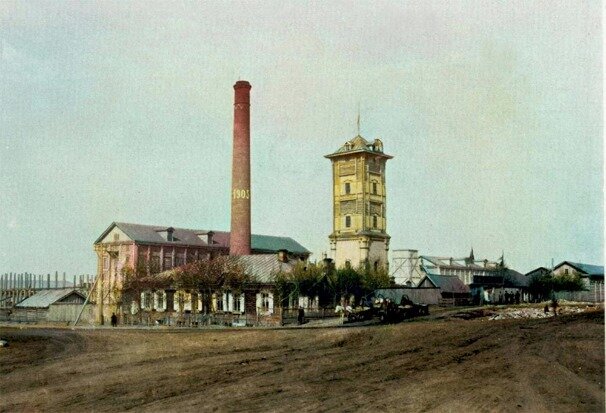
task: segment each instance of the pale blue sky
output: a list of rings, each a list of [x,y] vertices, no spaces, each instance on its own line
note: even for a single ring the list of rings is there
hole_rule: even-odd
[[[291,236],[313,251],[315,259],[328,249],[327,237],[331,231],[331,162],[323,158],[355,135],[357,103],[361,106],[362,135],[371,140],[379,136],[394,159],[388,162],[388,230],[393,248],[414,248],[427,255],[463,256],[473,244],[476,257],[497,259],[504,249],[507,263],[522,272],[563,259],[598,264],[603,263],[602,31],[600,2],[483,2],[214,2],[59,2],[1,1],[0,16],[0,273],[11,271],[94,273],[93,241],[113,221],[220,230],[229,230],[233,84],[239,77],[252,83],[253,233]]]

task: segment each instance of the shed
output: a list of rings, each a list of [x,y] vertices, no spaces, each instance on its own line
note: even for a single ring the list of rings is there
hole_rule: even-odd
[[[453,304],[465,304],[470,300],[471,296],[469,287],[462,282],[457,276],[443,275],[427,273],[419,283],[418,287],[436,287],[440,289],[443,304],[447,301],[451,302]]]
[[[83,310],[82,308],[86,298],[84,294],[77,289],[70,288],[64,289],[49,289],[37,291],[35,294],[27,298],[16,305],[10,319],[13,321],[24,322],[39,322],[43,321],[66,322],[70,322],[75,320],[79,312]],[[89,303],[87,310],[84,314],[84,318],[89,318],[92,306]]]
[[[73,304],[82,304],[85,302],[86,298],[79,290],[71,288],[72,289],[59,289],[41,290],[16,305],[17,308],[31,309],[36,308],[48,308],[52,304],[58,303]]]

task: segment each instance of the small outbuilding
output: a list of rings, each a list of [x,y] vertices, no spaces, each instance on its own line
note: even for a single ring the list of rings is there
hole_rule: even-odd
[[[36,322],[40,321],[61,322],[72,322],[76,319],[86,300],[85,296],[80,290],[71,288],[65,289],[51,289],[41,290],[17,304],[10,318],[15,321],[26,321]],[[82,315],[88,319],[90,308]]]
[[[470,289],[458,276],[452,275],[442,275],[427,273],[421,280],[418,285],[419,288],[440,288],[441,299],[440,304],[460,305],[464,305],[469,303],[471,299]]]

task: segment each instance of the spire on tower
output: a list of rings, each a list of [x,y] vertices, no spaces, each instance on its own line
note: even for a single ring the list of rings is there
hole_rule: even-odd
[[[360,103],[358,102],[357,120],[357,134],[359,137],[360,133]]]

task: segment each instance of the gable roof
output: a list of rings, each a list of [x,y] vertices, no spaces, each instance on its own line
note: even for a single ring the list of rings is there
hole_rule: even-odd
[[[61,300],[72,294],[78,294],[82,299],[86,299],[86,297],[76,289],[71,288],[69,289],[63,289],[41,290],[17,304],[16,307],[21,308],[48,308],[52,304]]]
[[[469,293],[470,291],[469,287],[462,282],[457,276],[431,274],[427,272],[425,276],[419,283],[420,286],[426,278],[436,287],[440,288],[442,292],[453,293]]]
[[[567,264],[573,267],[583,274],[591,276],[599,276],[604,277],[604,267],[602,266],[571,262],[572,261],[563,261],[554,268],[554,270],[562,266],[563,265]]]
[[[141,243],[149,243],[179,245],[189,245],[222,248],[229,248],[230,232],[186,229],[173,227],[173,233],[174,241],[168,241],[161,236],[160,232],[166,230],[169,226],[157,226],[136,224],[117,222],[113,222],[93,244],[99,244],[104,238],[115,226],[121,230],[130,238],[134,241]],[[311,252],[290,237],[271,236],[265,235],[251,234],[251,249],[256,252],[274,252],[283,249],[295,254],[304,255],[309,255]],[[198,235],[212,234],[212,244],[209,244],[202,240]]]
[[[552,271],[551,270],[545,267],[539,267],[530,271],[525,274],[526,276],[530,276],[536,272],[544,273],[548,273]]]

